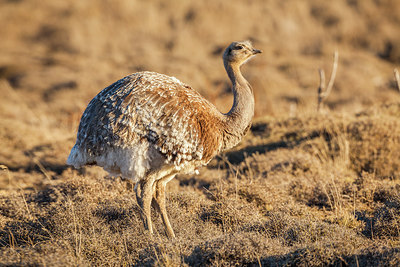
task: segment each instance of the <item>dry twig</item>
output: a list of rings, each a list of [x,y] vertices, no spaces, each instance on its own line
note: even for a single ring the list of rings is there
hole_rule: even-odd
[[[400,76],[399,72],[395,67],[394,72],[394,76],[397,86],[397,87],[400,92]]]
[[[318,89],[318,104],[317,111],[320,111],[324,102],[330,94],[333,86],[336,75],[338,63],[338,59],[339,55],[338,51],[336,50],[334,54],[334,57],[332,71],[329,82],[327,87],[325,87],[325,73],[323,69],[321,68],[319,69],[320,79],[320,85]]]

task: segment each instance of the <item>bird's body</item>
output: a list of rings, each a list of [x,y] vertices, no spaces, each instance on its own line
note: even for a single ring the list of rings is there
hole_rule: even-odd
[[[189,173],[206,164],[218,153],[237,144],[248,129],[254,112],[254,99],[251,88],[240,72],[240,65],[259,51],[252,48],[249,42],[232,43],[230,47],[236,44],[247,47],[251,53],[240,61],[229,60],[226,49],[224,56],[225,67],[232,82],[235,96],[233,107],[229,113],[223,115],[208,101],[192,88],[173,77],[153,72],[140,72],[127,76],[104,89],[90,102],[83,115],[79,126],[76,144],[72,149],[66,164],[79,168],[84,165],[97,164],[113,175],[119,175],[133,180],[136,184],[135,188],[138,202],[141,207],[146,228],[152,233],[150,213],[151,199],[155,199],[156,208],[160,211],[169,236],[173,238],[174,234],[167,216],[165,206],[165,185],[178,173]]]
[[[88,164],[96,164],[113,174],[119,175],[131,179],[135,182],[143,178],[149,170],[159,169],[169,164],[178,170],[192,171],[196,167],[206,164],[212,158],[223,148],[222,135],[220,131],[223,121],[223,117],[213,105],[189,86],[172,77],[152,72],[140,72],[128,76],[120,80],[101,91],[89,104],[82,117],[78,132],[77,141],[71,153],[67,163],[79,167]]]

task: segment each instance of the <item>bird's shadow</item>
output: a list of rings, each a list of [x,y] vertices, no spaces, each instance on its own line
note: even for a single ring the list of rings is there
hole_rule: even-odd
[[[256,153],[263,154],[280,149],[291,149],[311,140],[319,137],[323,135],[325,138],[331,138],[326,136],[326,133],[319,131],[311,131],[308,135],[300,137],[297,136],[297,133],[287,133],[284,140],[273,142],[268,143],[260,145],[248,146],[238,150],[228,151],[224,153],[219,157],[217,157],[217,162],[210,165],[210,168],[228,168],[227,164],[238,165],[244,161],[247,157],[251,156]]]

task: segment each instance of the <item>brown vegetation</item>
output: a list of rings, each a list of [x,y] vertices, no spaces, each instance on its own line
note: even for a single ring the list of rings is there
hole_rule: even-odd
[[[0,265],[187,265],[191,266],[274,265],[310,265],[397,266],[400,262],[400,96],[392,71],[400,64],[399,16],[400,6],[397,0],[279,1],[102,1],[95,5],[84,1],[20,1],[2,0],[1,4],[0,51]],[[215,159],[197,175],[181,175],[169,183],[167,207],[177,238],[171,241],[166,238],[161,220],[154,215],[156,234],[151,239],[142,226],[132,184],[117,177],[110,177],[100,168],[90,167],[75,171],[64,164],[73,143],[80,117],[88,102],[99,90],[125,75],[140,70],[153,70],[174,76],[191,85],[225,112],[231,104],[232,99],[221,59],[222,48],[232,41],[250,38],[264,52],[263,56],[242,69],[254,89],[256,100],[256,117],[250,132],[239,146]],[[332,67],[331,55],[336,48],[341,54],[332,93],[324,101],[326,112],[317,115],[318,68],[322,66],[329,74]]]

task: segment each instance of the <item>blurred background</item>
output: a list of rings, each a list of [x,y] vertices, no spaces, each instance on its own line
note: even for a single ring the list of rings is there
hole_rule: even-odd
[[[167,0],[79,0],[0,0],[0,266],[138,266],[199,266],[288,266],[400,266],[400,120],[400,93],[394,80],[393,70],[400,67],[400,0],[205,0],[201,1]],[[155,71],[176,77],[200,92],[224,113],[232,106],[231,85],[222,64],[222,52],[231,42],[246,39],[264,51],[241,69],[253,88],[256,100],[254,125],[238,147],[217,157],[197,175],[179,175],[168,184],[167,210],[178,238],[172,241],[164,239],[162,222],[158,215],[154,220],[157,236],[149,238],[141,222],[132,184],[119,178],[111,178],[99,167],[90,166],[77,170],[66,166],[66,159],[75,141],[80,118],[89,101],[102,89],[126,75],[143,70]],[[319,85],[319,67],[325,71],[328,81],[332,68],[334,50],[339,52],[336,80],[323,112],[317,114],[317,93]]]
[[[117,80],[131,73],[144,70],[154,71],[173,76],[192,86],[224,112],[228,111],[232,103],[231,86],[222,64],[222,51],[233,41],[248,39],[252,41],[255,47],[264,51],[243,68],[244,75],[252,85],[256,100],[256,117],[267,116],[299,116],[303,114],[316,112],[319,79],[318,68],[324,68],[328,79],[332,66],[332,56],[335,50],[339,50],[339,64],[334,88],[326,103],[331,112],[354,113],[376,104],[393,100],[400,100],[400,95],[393,80],[393,69],[400,64],[400,3],[396,0],[338,0],[334,1],[250,0],[163,1],[159,0],[76,1],[0,0],[0,88],[1,92],[0,107],[1,116],[0,137],[3,143],[0,153],[0,162],[9,166],[18,165],[30,158],[21,152],[48,141],[60,141],[60,164],[73,144],[80,117],[88,102],[102,89]]]

